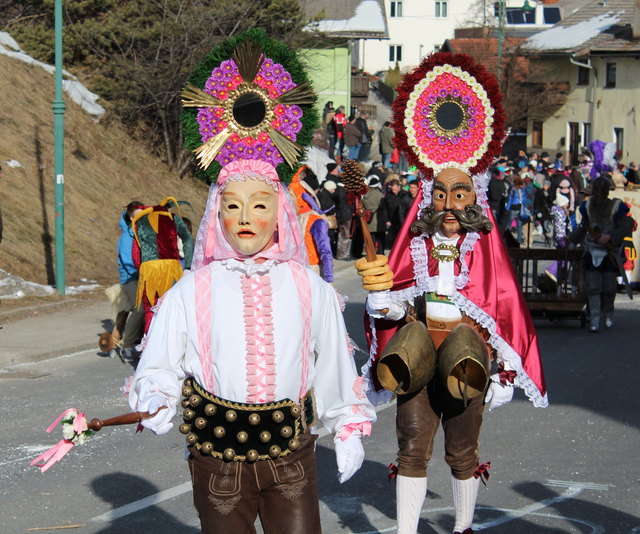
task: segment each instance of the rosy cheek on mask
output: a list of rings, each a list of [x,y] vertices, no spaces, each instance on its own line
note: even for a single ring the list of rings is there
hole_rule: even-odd
[[[235,223],[235,219],[231,218],[223,217],[222,220],[224,227],[228,229],[232,227]]]
[[[260,229],[264,229],[268,227],[272,221],[260,218],[255,218],[254,221],[256,226]]]

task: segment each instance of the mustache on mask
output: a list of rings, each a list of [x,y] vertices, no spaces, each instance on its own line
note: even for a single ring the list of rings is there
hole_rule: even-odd
[[[474,204],[466,207],[465,210],[436,210],[432,207],[425,210],[420,220],[416,221],[411,227],[411,232],[418,234],[432,234],[441,229],[445,217],[450,214],[454,215],[463,230],[470,232],[490,232],[493,226],[489,218],[484,215],[481,206]]]

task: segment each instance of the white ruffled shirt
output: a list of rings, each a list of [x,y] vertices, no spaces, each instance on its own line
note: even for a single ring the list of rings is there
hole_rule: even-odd
[[[213,262],[204,268],[211,270],[212,290],[211,313],[211,354],[215,395],[234,402],[252,402],[249,383],[256,380],[248,371],[245,313],[245,296],[242,289],[243,280],[268,274],[271,298],[273,345],[271,368],[275,373],[274,400],[289,399],[298,400],[301,386],[302,367],[303,321],[296,282],[289,264],[270,261],[258,265],[250,261],[225,260]],[[367,399],[348,346],[348,338],[338,299],[334,289],[310,269],[306,269],[311,291],[311,330],[306,387],[314,390],[318,419],[333,433],[350,424],[376,421],[375,411]],[[168,398],[172,411],[180,398],[184,377],[192,376],[199,384],[206,384],[201,365],[196,316],[196,278],[193,272],[185,275],[163,298],[150,327],[144,350],[130,389],[129,402],[133,410],[144,410],[152,395],[159,393]]]

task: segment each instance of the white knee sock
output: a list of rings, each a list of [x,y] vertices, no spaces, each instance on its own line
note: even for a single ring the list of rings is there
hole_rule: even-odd
[[[414,478],[398,475],[396,479],[396,498],[398,534],[416,534],[419,519],[427,491],[427,477]]]
[[[472,477],[466,480],[459,480],[452,476],[452,485],[455,514],[455,521],[454,532],[462,532],[466,529],[471,527],[472,523],[480,479]]]

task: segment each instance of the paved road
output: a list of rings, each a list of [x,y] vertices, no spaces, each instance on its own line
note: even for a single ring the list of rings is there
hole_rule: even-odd
[[[640,471],[638,464],[640,413],[637,391],[638,357],[636,338],[640,315],[638,303],[621,298],[615,329],[595,335],[582,330],[576,321],[537,323],[552,405],[544,410],[534,408],[522,396],[485,417],[481,447],[482,460],[493,463],[488,488],[480,487],[475,529],[493,534],[622,533],[640,532]],[[79,407],[91,416],[105,417],[128,410],[119,389],[133,369],[116,360],[100,357],[94,348],[34,363],[10,364],[11,337],[27,327],[32,333],[32,352],[52,353],[39,338],[65,316],[53,314],[19,325],[8,323],[0,334],[0,402],[0,421],[5,431],[0,434],[0,533],[45,532],[42,527],[70,526],[62,532],[125,534],[143,532],[196,534],[198,530],[190,492],[182,437],[177,430],[159,438],[146,431],[136,435],[133,427],[106,428],[43,476],[28,461],[61,438],[58,428],[49,436],[44,430],[65,407]],[[325,534],[394,532],[394,484],[387,480],[387,466],[395,459],[394,406],[382,406],[373,435],[366,443],[367,458],[363,467],[346,485],[338,485],[331,436],[319,439],[318,452],[322,522]],[[450,534],[454,522],[449,478],[439,437],[429,476],[429,496],[424,506],[420,528],[421,534]],[[348,263],[338,262],[336,287],[351,298],[345,313],[348,325],[357,343],[364,348],[361,320],[363,297]],[[80,322],[68,315],[78,334],[71,341],[72,348],[96,339],[109,312],[100,304],[81,315],[92,320]]]

